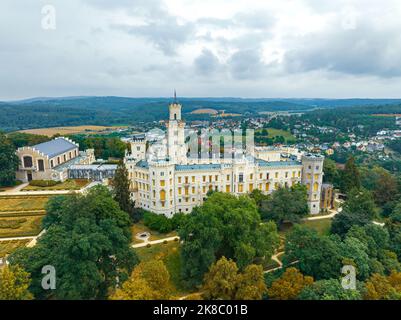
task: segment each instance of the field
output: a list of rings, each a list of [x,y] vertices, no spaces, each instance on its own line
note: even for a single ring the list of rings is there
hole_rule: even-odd
[[[214,114],[212,115],[218,114],[218,111],[214,109],[209,108],[206,108],[202,109],[198,109],[191,112],[191,114]]]
[[[297,141],[296,140],[296,138],[288,131],[272,128],[268,128],[264,129],[260,129],[255,132],[262,132],[263,130],[267,130],[268,134],[269,135],[265,137],[267,138],[273,138],[277,136],[283,136],[286,141],[286,143],[293,142]]]
[[[161,259],[164,263],[170,274],[172,284],[175,290],[172,295],[181,296],[191,293],[184,289],[183,284],[181,278],[181,268],[180,249],[180,245],[178,241],[173,241],[165,244],[161,244],[153,245],[147,249],[147,247],[137,248],[135,250],[138,256],[141,261],[148,261],[157,259]]]
[[[55,134],[59,134],[63,136],[67,135],[83,133],[90,134],[95,134],[117,129],[125,127],[123,126],[118,127],[116,126],[111,127],[109,126],[98,126],[90,125],[86,126],[61,127],[43,128],[22,130],[18,132],[28,133],[32,134],[43,135],[51,137],[55,135]]]
[[[149,232],[151,236],[147,239],[150,241],[157,240],[169,237],[177,236],[177,232],[173,231],[169,233],[160,233],[156,231],[151,230],[147,227],[141,222],[139,222],[134,224],[131,228],[132,233],[132,237],[133,243],[137,244],[138,243],[143,243],[143,241],[135,238],[136,234],[144,232]]]
[[[21,190],[23,191],[33,191],[54,190],[79,190],[89,184],[89,180],[85,179],[70,179],[63,182],[53,186],[42,187],[30,185],[29,185]]]

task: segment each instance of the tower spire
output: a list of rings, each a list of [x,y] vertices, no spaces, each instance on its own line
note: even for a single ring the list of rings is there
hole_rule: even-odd
[[[177,100],[176,93],[176,89],[174,89],[174,102],[178,101]]]

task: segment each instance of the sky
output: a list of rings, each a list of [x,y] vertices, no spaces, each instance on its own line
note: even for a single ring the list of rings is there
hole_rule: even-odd
[[[83,96],[170,97],[176,88],[178,96],[192,97],[307,98],[401,98],[401,1],[395,0],[151,0],[2,0],[0,6],[0,101],[34,97]]]

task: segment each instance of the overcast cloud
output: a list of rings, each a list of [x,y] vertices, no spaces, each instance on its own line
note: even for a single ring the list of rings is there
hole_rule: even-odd
[[[25,98],[39,96],[110,95],[139,97],[150,96],[171,96],[174,87],[181,96],[290,97],[325,97],[330,98],[353,97],[401,97],[401,2],[397,0],[286,0],[275,1],[245,0],[62,0],[2,0],[0,6],[0,100]],[[43,17],[41,11],[44,5],[53,5],[56,11],[56,30],[44,30],[41,25]]]

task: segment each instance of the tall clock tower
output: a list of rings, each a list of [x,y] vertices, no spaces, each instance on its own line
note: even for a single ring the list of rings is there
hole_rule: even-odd
[[[178,102],[176,96],[176,92],[174,92],[174,100],[169,106],[169,120],[166,125],[167,127],[167,132],[168,140],[167,138],[168,148],[168,154],[170,161],[176,164],[186,164],[187,161],[185,139],[185,123],[181,117],[181,112],[182,106]]]

